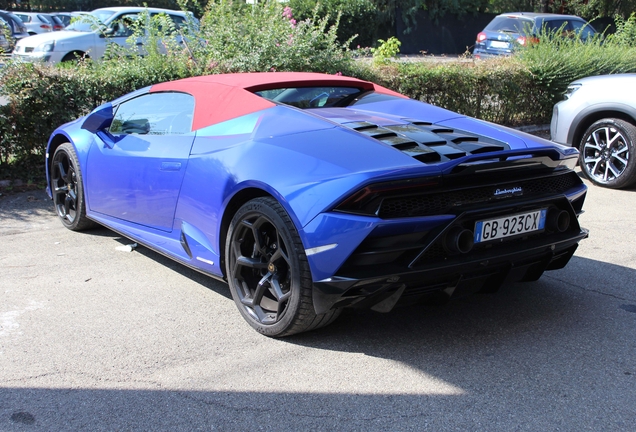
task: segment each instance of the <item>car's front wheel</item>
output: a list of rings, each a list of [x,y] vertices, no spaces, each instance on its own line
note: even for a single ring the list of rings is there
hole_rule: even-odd
[[[274,199],[269,196],[250,200],[240,208],[233,218],[228,233],[226,247],[226,273],[232,296],[241,314],[254,329],[267,336],[280,337],[315,329],[331,323],[339,314],[338,310],[329,311],[323,314],[316,314],[312,300],[312,283],[311,274],[300,236],[284,208]]]
[[[80,231],[94,227],[97,224],[86,217],[86,211],[82,177],[78,160],[73,146],[69,143],[64,143],[59,146],[54,153],[51,166],[51,190],[56,211],[63,224],[68,228],[75,231]]]
[[[635,156],[636,134],[636,126],[626,121],[619,119],[609,118],[597,121],[588,128],[583,137],[580,144],[580,166],[585,176],[597,185],[612,188],[624,188],[636,182],[636,162],[631,159]]]

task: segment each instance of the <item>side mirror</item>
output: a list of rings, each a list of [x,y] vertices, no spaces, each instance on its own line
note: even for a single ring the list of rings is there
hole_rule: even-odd
[[[111,104],[107,103],[97,108],[86,117],[81,127],[81,128],[93,133],[105,129],[111,125],[114,116],[113,112],[113,108]]]
[[[111,37],[115,32],[115,28],[109,27],[104,29],[103,29],[99,36],[102,38]]]

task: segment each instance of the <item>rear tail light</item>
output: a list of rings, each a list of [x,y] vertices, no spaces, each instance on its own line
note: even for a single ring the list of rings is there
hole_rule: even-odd
[[[362,188],[355,192],[334,208],[335,211],[353,214],[372,216],[377,216],[384,198],[417,194],[434,188],[439,187],[439,178],[421,178],[372,184]]]
[[[479,43],[484,41],[488,38],[487,37],[486,33],[482,32],[480,32],[477,36],[476,42],[477,41]]]
[[[539,39],[534,37],[518,36],[517,41],[518,43],[523,46],[537,44],[539,41]]]
[[[49,30],[51,30],[51,26],[45,24],[41,24],[43,25],[40,25],[40,28],[47,30],[51,31]]]

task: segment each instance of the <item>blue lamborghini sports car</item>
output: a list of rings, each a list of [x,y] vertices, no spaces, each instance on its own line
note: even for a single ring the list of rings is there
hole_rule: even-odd
[[[545,271],[564,267],[588,233],[578,223],[587,189],[574,171],[578,150],[416,101],[372,83],[346,77],[307,73],[253,73],[199,77],[152,85],[98,107],[90,114],[56,129],[49,140],[46,159],[48,190],[62,223],[71,230],[84,230],[98,223],[196,270],[227,282],[240,314],[258,331],[269,336],[283,336],[319,328],[332,322],[344,307],[364,307],[384,312],[434,296],[450,298],[481,291],[495,292],[503,283],[536,280]]]

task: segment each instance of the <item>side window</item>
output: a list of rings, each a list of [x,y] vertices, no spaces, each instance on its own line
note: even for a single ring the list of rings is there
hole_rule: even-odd
[[[186,24],[185,18],[180,16],[172,15],[170,15],[170,17],[174,23],[177,29],[179,29]]]
[[[178,15],[167,14],[161,14],[163,16],[164,16],[170,19],[174,25],[173,29],[177,31],[183,27],[187,24],[186,18]],[[156,13],[152,13],[150,17],[155,17],[161,15]],[[158,30],[162,32],[163,29],[161,25],[159,25]]]
[[[134,21],[138,18],[137,14],[125,14],[120,16],[114,20],[111,26],[113,29],[112,37],[130,37],[134,32],[133,25]]]
[[[144,95],[123,103],[118,107],[109,130],[111,134],[116,135],[138,134],[151,135],[186,134],[191,132],[192,121],[194,109],[194,98],[189,94],[173,92],[145,94]]]
[[[555,32],[561,29],[561,27],[563,32],[564,32],[568,30],[568,22],[565,20],[547,20],[545,21],[544,22],[544,26],[547,31],[551,32]]]

